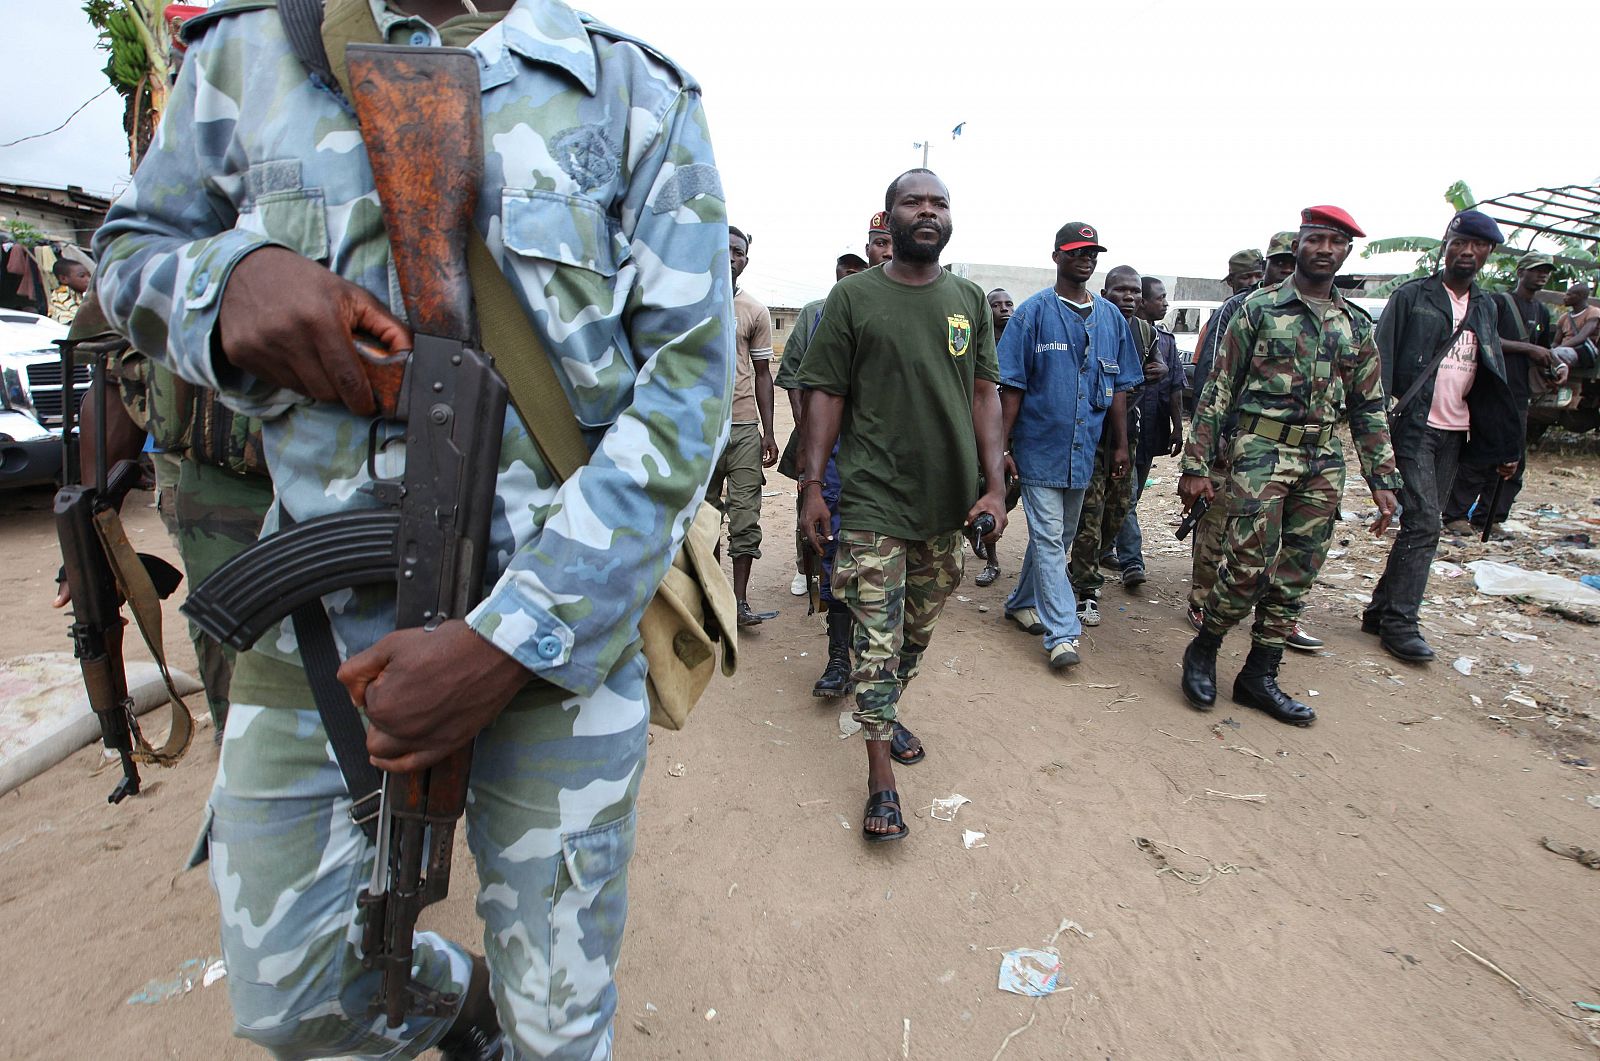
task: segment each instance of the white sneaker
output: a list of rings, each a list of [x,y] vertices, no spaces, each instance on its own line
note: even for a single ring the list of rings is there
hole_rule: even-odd
[[[1056,646],[1049,651],[1049,667],[1054,670],[1060,670],[1076,665],[1081,661],[1077,648],[1077,642],[1074,638],[1068,640]]]
[[[1006,613],[1006,618],[1015,623],[1028,634],[1037,636],[1045,633],[1045,627],[1036,610],[1032,608],[1023,608],[1015,611]]]
[[[1100,615],[1097,602],[1091,599],[1081,603],[1077,613],[1081,625],[1085,627],[1097,627],[1100,623]]]
[[[790,593],[795,596],[804,596],[808,593],[807,577],[802,573],[796,573],[790,585]]]

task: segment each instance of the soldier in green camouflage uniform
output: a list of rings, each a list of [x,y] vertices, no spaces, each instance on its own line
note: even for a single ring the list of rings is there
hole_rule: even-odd
[[[1275,233],[1269,242],[1262,283],[1235,294],[1214,311],[1202,327],[1195,361],[1194,390],[1197,397],[1203,390],[1227,327],[1250,294],[1259,288],[1276,286],[1293,273],[1295,230]],[[1187,614],[1190,623],[1197,632],[1203,627],[1202,603],[1211,590],[1222,555],[1226,505],[1218,502],[1209,507],[1196,524],[1191,538],[1192,572]],[[1288,647],[1304,651],[1316,651],[1325,643],[1308,630],[1302,621],[1297,623],[1285,642]],[[1219,463],[1210,470],[1213,489],[1220,497],[1226,491],[1228,444],[1220,440],[1216,448]],[[1230,421],[1222,429],[1230,439],[1236,429],[1236,424]]]
[[[1344,455],[1333,428],[1341,415],[1348,417],[1364,473],[1381,512],[1372,532],[1381,535],[1394,511],[1398,479],[1384,410],[1381,368],[1369,316],[1340,295],[1331,283],[1361,231],[1344,211],[1330,206],[1303,210],[1293,276],[1276,287],[1251,294],[1227,328],[1214,368],[1200,396],[1179,487],[1185,506],[1215,495],[1210,479],[1229,415],[1237,411],[1239,428],[1230,450],[1223,553],[1215,584],[1203,604],[1204,627],[1185,652],[1182,689],[1192,704],[1205,710],[1215,702],[1215,658],[1224,634],[1259,605],[1250,654],[1232,690],[1236,702],[1263,710],[1281,721],[1309,725],[1316,713],[1278,688],[1276,677],[1284,645],[1325,556],[1344,484]]]
[[[270,632],[236,662],[230,713],[205,828],[236,1031],[284,1058],[418,1055],[438,1045],[448,1058],[608,1058],[649,711],[638,625],[697,510],[728,432],[734,333],[725,203],[697,83],[654,48],[551,0],[479,0],[480,16],[446,3],[415,0],[403,12],[362,0],[327,0],[324,34],[413,46],[464,45],[478,56],[484,164],[472,221],[544,345],[590,449],[588,463],[558,483],[520,416],[508,410],[498,457],[473,470],[495,481],[482,602],[463,620],[396,632],[393,585],[348,589],[324,597],[347,685],[366,713],[368,754],[382,770],[414,770],[473,742],[465,834],[474,854],[485,957],[429,931],[415,934],[413,972],[423,987],[457,997],[439,1016],[410,1012],[396,1029],[368,1011],[379,973],[363,967],[358,898],[376,854],[359,825],[312,699],[292,623]],[[369,471],[366,441],[374,401],[347,337],[361,329],[394,354],[411,346],[359,126],[335,90],[310,80],[270,2],[233,0],[186,23],[190,47],[154,144],[96,236],[102,301],[111,324],[152,357],[263,422],[262,440],[277,495],[264,527],[372,509],[371,476],[401,474],[404,454],[390,446]]]

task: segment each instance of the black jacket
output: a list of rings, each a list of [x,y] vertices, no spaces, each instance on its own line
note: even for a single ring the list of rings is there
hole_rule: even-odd
[[[1463,464],[1496,465],[1519,459],[1522,446],[1522,431],[1517,404],[1510,386],[1499,334],[1499,312],[1493,297],[1473,283],[1469,292],[1469,304],[1464,330],[1475,333],[1478,343],[1478,367],[1467,401],[1470,417],[1469,437],[1460,457]],[[1379,320],[1376,339],[1381,354],[1384,388],[1392,404],[1401,399],[1454,331],[1452,307],[1440,274],[1408,281],[1394,293]],[[1391,420],[1391,436],[1397,457],[1414,458],[1419,449],[1432,401],[1435,377],[1430,376],[1400,418]]]

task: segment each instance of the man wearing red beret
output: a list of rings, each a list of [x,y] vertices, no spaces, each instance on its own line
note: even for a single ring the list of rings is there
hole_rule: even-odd
[[[1208,710],[1216,700],[1216,654],[1227,631],[1256,609],[1251,650],[1233,688],[1233,699],[1289,724],[1308,725],[1316,712],[1280,690],[1276,679],[1285,644],[1326,555],[1344,484],[1345,458],[1333,427],[1345,410],[1364,473],[1380,513],[1371,531],[1380,536],[1395,513],[1400,482],[1388,434],[1380,365],[1371,318],[1334,289],[1333,280],[1362,231],[1347,212],[1331,206],[1304,209],[1294,249],[1296,271],[1279,286],[1252,294],[1226,328],[1213,370],[1198,400],[1178,490],[1186,509],[1216,496],[1210,478],[1229,414],[1237,411],[1239,431],[1231,446],[1226,504],[1228,521],[1217,579],[1202,604],[1203,628],[1183,654],[1182,692],[1194,707]]]

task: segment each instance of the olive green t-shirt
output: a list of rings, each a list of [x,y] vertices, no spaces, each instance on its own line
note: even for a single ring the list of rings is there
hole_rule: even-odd
[[[801,386],[846,397],[836,462],[842,485],[839,507],[841,527],[923,542],[961,527],[976,497],[980,471],[972,415],[974,378],[997,382],[999,375],[991,317],[983,291],[970,281],[945,272],[929,285],[901,285],[878,267],[840,280],[832,289],[800,369]]]

